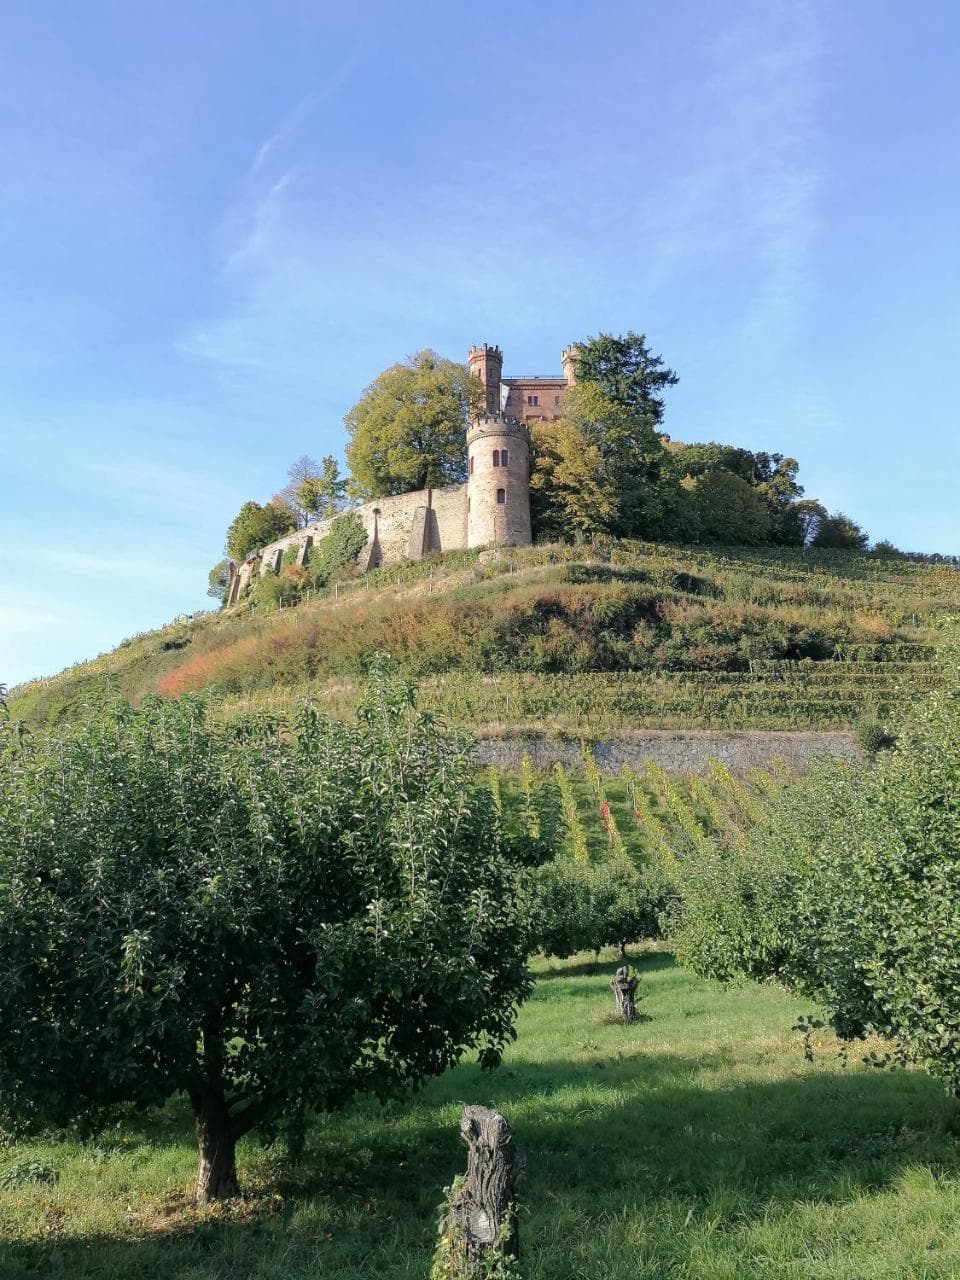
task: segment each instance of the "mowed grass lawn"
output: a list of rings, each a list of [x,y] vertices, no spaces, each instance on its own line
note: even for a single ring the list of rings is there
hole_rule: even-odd
[[[356,1106],[313,1129],[303,1166],[287,1170],[276,1153],[249,1141],[241,1150],[241,1174],[249,1193],[246,1202],[200,1213],[189,1206],[194,1157],[188,1112],[178,1104],[83,1144],[68,1141],[0,1148],[0,1173],[30,1160],[56,1169],[58,1182],[0,1189],[0,1276],[147,1278],[163,1280],[226,1280],[373,1277],[426,1280],[442,1189],[464,1165],[456,1128],[462,1103],[497,1105],[509,1119],[528,1158],[521,1237],[530,1280],[662,1277],[867,1280],[874,1277],[951,1277],[960,1274],[960,1122],[956,1106],[923,1073],[879,1071],[838,1062],[833,1041],[822,1040],[810,1065],[791,1026],[804,1005],[774,988],[725,989],[684,972],[663,952],[647,951],[640,960],[643,1021],[627,1029],[610,1021],[612,958],[538,965],[538,987],[520,1016],[518,1041],[493,1075],[464,1064],[404,1103]]]

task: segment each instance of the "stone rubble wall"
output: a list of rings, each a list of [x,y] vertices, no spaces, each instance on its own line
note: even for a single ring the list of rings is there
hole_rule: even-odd
[[[670,773],[707,773],[709,759],[715,759],[740,775],[765,766],[774,758],[782,759],[793,772],[806,773],[820,757],[837,757],[862,764],[863,756],[852,733],[841,731],[758,731],[639,730],[594,740],[587,739],[601,773],[609,777],[618,774],[625,763],[638,770],[648,760],[653,760]],[[481,737],[476,744],[477,763],[507,769],[518,768],[526,752],[536,769],[548,769],[557,761],[576,770],[583,768],[579,740],[534,734]]]

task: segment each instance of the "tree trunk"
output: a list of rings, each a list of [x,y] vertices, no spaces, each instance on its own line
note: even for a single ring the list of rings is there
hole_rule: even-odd
[[[446,1226],[446,1235],[453,1275],[470,1278],[500,1275],[496,1259],[519,1258],[519,1240],[517,1226],[516,1185],[524,1163],[516,1149],[511,1129],[504,1117],[494,1110],[479,1106],[467,1106],[461,1118],[460,1132],[468,1150],[467,1173],[452,1199]]]
[[[629,978],[627,966],[623,966],[617,969],[616,974],[610,983],[614,996],[617,1013],[622,1019],[625,1024],[634,1022],[636,1017],[635,994],[638,984],[637,977]]]
[[[192,1096],[195,1117],[198,1152],[198,1167],[196,1187],[196,1204],[202,1205],[239,1196],[240,1192],[237,1178],[235,1153],[237,1140],[223,1096],[210,1091]]]

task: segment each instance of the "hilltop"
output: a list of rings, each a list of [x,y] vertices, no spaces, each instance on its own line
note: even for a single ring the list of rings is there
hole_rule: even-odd
[[[489,551],[461,551],[346,578],[310,595],[294,608],[247,606],[185,618],[125,641],[111,653],[11,691],[10,712],[34,729],[74,717],[84,704],[111,694],[139,704],[149,697],[209,691],[227,716],[241,709],[281,710],[305,695],[317,698],[334,714],[347,714],[354,704],[356,683],[375,652],[388,651],[421,683],[420,699],[450,719],[473,728],[546,725],[560,731],[595,732],[626,727],[701,728],[845,728],[864,716],[882,720],[908,695],[933,683],[935,653],[944,619],[957,610],[959,577],[954,566],[839,552],[767,548],[705,548],[606,540],[602,545],[550,545]]]

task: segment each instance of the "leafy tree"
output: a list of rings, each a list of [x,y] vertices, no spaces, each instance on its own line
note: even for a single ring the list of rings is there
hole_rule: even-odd
[[[659,920],[675,898],[675,891],[661,868],[651,862],[640,867],[626,854],[612,854],[599,863],[585,863],[563,854],[530,872],[527,897],[532,945],[545,954],[563,958],[584,950],[599,951],[603,946],[624,944],[661,936]]]
[[[295,527],[301,527],[314,517],[310,509],[301,500],[301,493],[307,486],[307,494],[311,493],[310,486],[312,482],[319,480],[322,473],[322,465],[309,455],[300,455],[287,469],[287,483],[271,501],[281,504],[294,513]]]
[[[645,335],[629,331],[624,335],[616,336],[602,333],[579,344],[576,359],[576,381],[595,385],[607,400],[643,418],[653,428],[659,427],[664,415],[663,393],[680,380],[675,372],[666,366],[662,358],[649,352]]]
[[[548,424],[530,424],[533,452],[530,482],[531,511],[535,537],[562,538],[572,535],[583,537],[610,531],[618,514],[617,498],[612,485],[605,475],[599,447],[588,441],[576,423],[567,418]]]
[[[345,453],[351,471],[350,490],[355,496],[367,499],[461,482],[466,479],[466,429],[469,416],[479,405],[483,389],[463,365],[442,358],[432,351],[424,349],[402,364],[393,365],[378,376],[344,418],[350,440]]]
[[[827,510],[819,501],[812,499],[801,499],[791,504],[785,518],[791,530],[791,536],[785,540],[791,544],[803,547],[810,545],[822,521],[828,518]]]
[[[890,540],[880,540],[874,544],[870,550],[869,554],[879,559],[910,559],[909,554],[898,548]]]
[[[686,477],[696,478],[713,471],[724,470],[737,476],[748,484],[764,500],[770,515],[770,525],[766,537],[778,543],[788,545],[802,545],[801,522],[795,515],[795,505],[804,492],[796,479],[799,465],[796,460],[778,453],[754,452],[743,448],[715,443],[689,443],[671,442],[666,445],[669,470],[681,480]]]
[[[758,492],[739,476],[722,469],[704,473],[694,480],[684,480],[684,485],[692,495],[696,505],[701,540],[736,545],[755,545],[768,540],[771,528],[771,518],[768,507]]]
[[[616,500],[616,513],[610,531],[623,536],[659,536],[666,503],[665,490],[675,490],[674,481],[663,474],[664,450],[651,415],[619,404],[606,396],[597,384],[583,381],[570,390],[564,398],[564,417],[600,455],[601,463],[597,476],[598,483]]]
[[[815,548],[853,550],[862,551],[866,549],[869,541],[868,534],[850,518],[839,512],[820,518],[810,544]]]
[[[870,770],[834,762],[781,792],[766,820],[752,830],[743,849],[718,847],[705,860],[684,867],[682,927],[678,939],[681,956],[703,973],[727,979],[742,974],[761,979],[774,976],[825,1006],[839,1035],[851,1039],[872,1032],[898,1040],[904,1053],[939,1076],[951,1093],[960,1093],[960,936],[956,888],[960,874],[960,694],[953,651],[942,688],[918,705],[897,741],[897,751],[884,753]]]
[[[414,708],[412,690],[379,676],[372,681],[353,726],[331,721],[304,705],[293,727],[264,717],[217,725],[197,699],[107,709],[97,718],[33,740],[0,760],[0,1103],[4,1120],[23,1129],[102,1119],[118,1105],[150,1106],[183,1090],[197,1117],[199,1202],[237,1194],[235,1147],[240,1136],[310,1109],[340,1108],[358,1093],[385,1098],[444,1070],[473,1046],[486,1067],[498,1061],[518,1004],[529,991],[520,891],[524,838],[505,836],[487,790],[475,786],[468,748]]]
[[[242,562],[250,552],[269,544],[296,528],[293,517],[280,506],[272,502],[264,506],[254,501],[247,501],[227,530],[226,547],[227,555],[236,562]]]
[[[303,481],[295,494],[298,506],[309,520],[333,516],[342,509],[345,503],[346,483],[341,477],[338,465],[332,456],[328,455],[323,458],[319,475],[309,477]]]
[[[228,558],[220,561],[209,571],[207,595],[218,600],[221,604],[225,603],[229,590],[231,579],[232,563]]]

